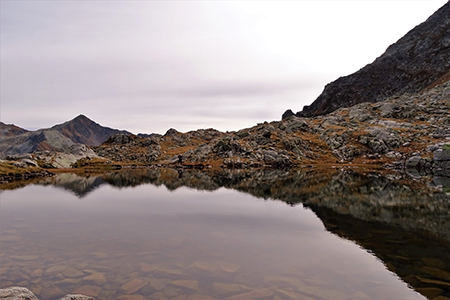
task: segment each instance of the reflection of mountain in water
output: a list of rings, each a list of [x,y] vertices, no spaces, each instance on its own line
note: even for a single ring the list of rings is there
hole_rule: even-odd
[[[55,186],[74,193],[77,196],[81,198],[84,197],[105,183],[101,177],[93,176],[81,176],[71,173],[63,173],[52,177],[48,177],[38,181],[37,183],[44,186],[51,185]]]
[[[437,236],[450,241],[450,195],[444,193],[435,188],[429,187],[425,182],[415,181],[408,181],[401,177],[389,176],[383,176],[377,173],[363,174],[351,171],[335,171],[329,172],[301,171],[291,172],[279,170],[259,170],[255,171],[235,170],[205,171],[165,169],[140,169],[91,175],[59,174],[52,178],[46,178],[36,182],[45,185],[52,184],[73,192],[79,197],[83,197],[103,184],[107,184],[117,187],[132,187],[144,184],[163,185],[170,190],[174,190],[180,187],[187,187],[195,189],[212,191],[222,187],[233,189],[253,195],[259,198],[280,200],[292,205],[301,203],[305,206],[312,206],[320,208],[328,208],[342,215],[347,215],[361,220],[379,222],[399,226],[405,229],[427,231]]]
[[[143,184],[163,185],[172,190],[182,187],[213,191],[221,187],[238,190],[260,198],[281,200],[290,205],[301,203],[315,212],[330,232],[356,242],[373,253],[385,263],[387,267],[422,294],[431,299],[449,300],[450,293],[450,196],[425,182],[407,180],[399,176],[385,176],[378,174],[362,174],[351,171],[331,171],[325,172],[303,171],[291,172],[279,170],[262,170],[256,171],[234,170],[206,171],[163,169],[142,169],[107,173],[94,176],[79,176],[72,174],[61,174],[52,179],[44,179],[37,184],[55,184],[73,192],[81,198],[104,183],[117,187],[131,187]]]

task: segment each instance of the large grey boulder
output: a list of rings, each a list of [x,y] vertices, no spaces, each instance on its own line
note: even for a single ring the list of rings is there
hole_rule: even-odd
[[[38,299],[29,289],[22,287],[10,287],[8,288],[0,289],[0,299],[3,300],[38,300]]]
[[[433,159],[437,167],[443,169],[450,169],[450,144],[444,144],[438,149],[434,151],[433,155]]]
[[[24,287],[20,287],[14,286],[15,287],[10,287],[2,289],[0,289],[0,300],[39,300],[30,290]],[[77,294],[69,294],[60,299],[61,300],[96,300],[93,298],[88,296]]]

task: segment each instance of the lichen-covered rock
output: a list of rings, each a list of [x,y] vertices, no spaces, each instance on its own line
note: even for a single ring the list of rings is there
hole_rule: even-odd
[[[0,299],[3,300],[38,300],[38,298],[28,289],[23,287],[19,287],[13,286],[15,287],[10,287],[2,289],[0,289]]]

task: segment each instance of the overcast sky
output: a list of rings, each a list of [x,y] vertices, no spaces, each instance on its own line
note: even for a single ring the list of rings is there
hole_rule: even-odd
[[[128,130],[134,133],[164,133],[171,127],[183,132],[203,128],[215,128],[222,131],[230,131],[253,126],[260,122],[278,120],[286,109],[290,108],[295,112],[314,101],[327,83],[356,71],[382,54],[387,48],[445,4],[448,0],[400,1],[213,1],[36,1],[1,0],[1,89],[0,116],[2,122],[33,130],[52,126],[83,114],[104,126]]]

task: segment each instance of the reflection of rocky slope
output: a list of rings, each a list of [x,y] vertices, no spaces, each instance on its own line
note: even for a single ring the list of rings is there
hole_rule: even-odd
[[[450,194],[441,191],[450,188],[450,186],[437,186],[432,182],[428,183],[429,187],[424,182],[407,180],[401,177],[385,176],[378,174],[369,174],[365,175],[352,171],[320,172],[312,171],[304,172],[300,171],[292,172],[277,170],[261,170],[252,172],[241,170],[200,171],[194,170],[158,169],[150,169],[132,170],[106,173],[101,175],[99,181],[92,176],[86,178],[75,175],[62,174],[39,181],[45,184],[54,184],[65,187],[79,195],[83,195],[92,190],[100,184],[105,183],[118,187],[136,186],[142,184],[165,185],[170,191],[183,186],[201,190],[215,190],[221,187],[238,190],[265,199],[277,199],[292,205],[302,203],[306,206],[321,207],[331,209],[341,215],[348,215],[361,220],[396,225],[408,230],[416,230],[427,231],[435,235],[450,241]],[[450,181],[444,183],[450,185]]]
[[[450,295],[450,245],[448,241],[437,240],[416,231],[411,232],[395,226],[365,221],[356,218],[338,214],[329,208],[310,207],[322,221],[327,229],[334,234],[353,241],[365,248],[382,260],[389,270],[396,273],[401,279],[408,283],[418,292],[430,299],[447,300]]]
[[[94,176],[79,176],[75,174],[71,173],[62,173],[55,176],[46,178],[39,181],[38,180],[38,184],[46,186],[49,185],[55,186],[71,192],[80,198],[85,196],[93,191],[105,183],[100,177]]]
[[[389,47],[384,54],[371,63],[352,75],[340,78],[326,86],[322,94],[309,106],[305,106],[302,111],[295,115],[310,117],[330,113],[341,107],[349,107],[362,102],[373,102],[382,101],[391,96],[399,96],[405,93],[416,93],[431,85],[434,85],[441,80],[450,78],[450,2],[448,2],[423,23],[415,27],[397,42]],[[294,114],[290,110],[285,113],[284,118]]]

